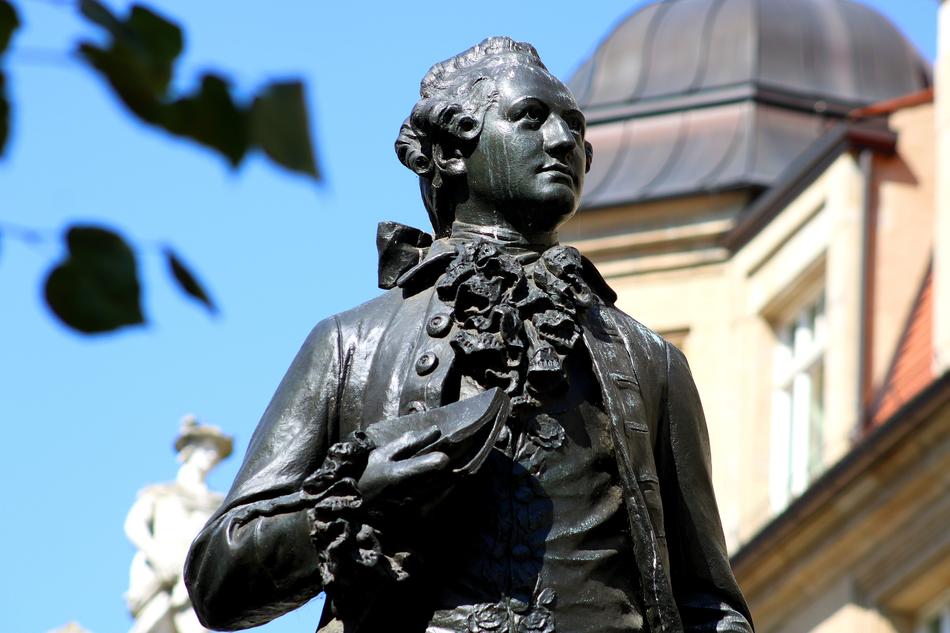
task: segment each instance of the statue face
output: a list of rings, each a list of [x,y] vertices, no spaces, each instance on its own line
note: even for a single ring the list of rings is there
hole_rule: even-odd
[[[208,474],[220,460],[221,457],[218,448],[213,442],[205,440],[196,440],[187,448],[188,452],[184,456],[184,465],[195,470],[200,473],[202,477]]]
[[[586,158],[584,142],[585,120],[569,90],[558,80],[540,68],[518,64],[503,69],[503,77],[496,80],[498,99],[486,112],[476,148],[466,159],[468,193],[472,201],[498,212],[517,229],[527,232],[544,232],[554,230],[573,215],[579,203],[586,169]]]

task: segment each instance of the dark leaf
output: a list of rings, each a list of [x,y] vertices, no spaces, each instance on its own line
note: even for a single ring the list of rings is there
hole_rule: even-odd
[[[5,0],[0,0],[0,59],[3,56],[12,38],[13,34],[20,24],[18,16],[13,6]],[[9,132],[9,120],[10,108],[5,89],[5,75],[0,68],[0,157],[3,154]]]
[[[183,51],[184,41],[181,28],[174,23],[165,19],[148,9],[138,5],[133,5],[127,24],[131,37],[124,43],[131,48],[137,49],[149,71],[148,77],[156,92],[161,94],[166,92],[173,75],[173,67],[176,60]]]
[[[80,0],[79,9],[81,15],[93,23],[104,28],[111,33],[119,33],[122,29],[122,22],[112,13],[110,9],[103,4],[95,0]]]
[[[90,42],[81,42],[78,53],[110,83],[119,98],[137,115],[148,123],[156,123],[161,105],[173,76],[173,65],[183,49],[182,30],[176,25],[142,6],[134,5],[125,21],[119,19],[104,5],[95,0],[81,0],[80,11],[84,17],[107,30],[112,39],[106,48]]]
[[[161,104],[149,83],[145,80],[144,71],[134,58],[121,55],[109,50],[104,50],[87,43],[81,43],[79,49],[79,54],[108,81],[115,93],[131,112],[147,123],[156,124],[159,119]]]
[[[196,277],[185,265],[182,261],[171,249],[166,247],[164,251],[170,270],[174,278],[183,292],[187,294],[203,304],[212,314],[217,312],[216,306]]]
[[[0,0],[0,56],[5,52],[12,38],[14,31],[21,25],[17,14],[13,6],[6,0]]]
[[[252,138],[271,159],[288,169],[310,175],[317,180],[320,176],[313,150],[303,84],[299,81],[273,83],[265,87],[255,99],[251,112]]]
[[[120,20],[104,5],[95,0],[82,0],[79,7],[82,15],[108,32],[112,38],[109,48],[100,50],[110,54],[131,58],[131,62],[144,71],[142,76],[127,79],[146,83],[156,96],[165,95],[173,75],[173,67],[184,46],[183,33],[178,25],[139,5],[133,5],[126,20]],[[95,49],[95,44],[87,44]]]
[[[3,155],[9,131],[10,108],[5,93],[5,77],[2,71],[0,71],[0,156]]]
[[[258,146],[276,163],[288,169],[320,178],[312,144],[303,84],[295,81],[273,83],[265,87],[250,105],[236,102],[225,79],[216,74],[205,74],[196,92],[177,97],[169,94],[174,65],[183,48],[182,30],[175,24],[140,5],[134,5],[126,19],[120,19],[98,0],[80,0],[80,12],[87,20],[108,32],[112,39],[105,46],[86,41],[79,44],[79,55],[107,81],[126,107],[143,122],[159,127],[175,135],[191,139],[222,154],[236,168],[251,148]]]
[[[135,256],[131,249],[119,235],[107,229],[89,226],[69,227],[66,236],[68,256],[52,270],[46,280],[45,293],[47,303],[56,316],[68,326],[83,333],[97,333],[111,331],[123,326],[143,323],[144,319],[140,304],[140,290]]]
[[[228,159],[232,166],[236,167],[242,160],[248,148],[247,116],[234,102],[229,91],[227,82],[221,77],[211,74],[207,74],[202,77],[200,89],[196,94],[178,99],[162,109],[160,124],[167,130],[175,134],[187,137],[218,151]]]

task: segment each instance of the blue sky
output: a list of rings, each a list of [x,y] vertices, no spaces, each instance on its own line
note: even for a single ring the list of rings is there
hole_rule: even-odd
[[[256,423],[300,343],[317,320],[375,296],[375,225],[384,218],[426,227],[415,178],[396,160],[392,143],[417,94],[418,80],[431,65],[494,33],[534,42],[551,71],[565,79],[621,17],[643,2],[612,0],[585,3],[500,1],[391,3],[235,0],[225,3],[168,0],[149,5],[185,24],[189,41],[179,70],[183,88],[203,69],[224,70],[247,95],[270,77],[300,76],[307,81],[318,150],[327,181],[321,187],[282,172],[256,156],[236,173],[208,151],[140,126],[127,116],[96,78],[66,56],[78,38],[91,32],[58,0],[21,0],[24,26],[6,63],[14,111],[13,138],[0,167],[0,226],[21,225],[41,230],[48,238],[31,244],[0,234],[0,423],[4,438],[0,468],[3,509],[0,524],[0,595],[5,606],[0,633],[41,633],[75,619],[94,633],[119,633],[131,625],[122,599],[133,549],[122,533],[123,519],[140,486],[173,478],[177,466],[171,446],[180,416],[189,411],[235,435],[237,453],[211,476],[212,487],[227,489]],[[52,319],[41,302],[44,274],[61,252],[60,228],[78,220],[114,226],[140,247],[147,326],[93,338],[75,336]],[[175,291],[157,253],[160,243],[171,242],[206,282],[223,312],[213,319]],[[930,0],[876,0],[868,2],[892,18],[930,60],[934,58],[936,1]],[[273,633],[314,630],[315,607],[306,608],[264,627]]]

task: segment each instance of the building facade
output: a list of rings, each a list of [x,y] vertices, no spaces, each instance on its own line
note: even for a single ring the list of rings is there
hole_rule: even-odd
[[[687,354],[703,400],[710,432],[714,481],[733,562],[761,633],[812,631],[950,632],[950,235],[950,94],[943,96],[950,51],[941,39],[935,86],[930,66],[883,16],[852,0],[668,0],[647,5],[620,23],[569,82],[587,115],[594,158],[583,209],[562,235],[593,259],[620,296],[619,306],[671,340]],[[940,6],[941,38],[950,38],[950,8]]]

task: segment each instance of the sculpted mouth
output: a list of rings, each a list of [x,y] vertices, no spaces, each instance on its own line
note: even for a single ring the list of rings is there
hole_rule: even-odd
[[[576,183],[576,177],[573,170],[563,163],[550,163],[542,166],[538,171],[542,173],[548,172],[558,174],[562,174],[570,179],[572,183]]]

